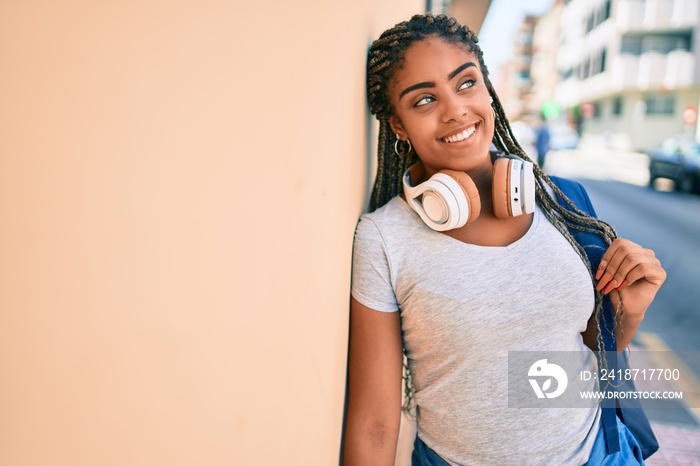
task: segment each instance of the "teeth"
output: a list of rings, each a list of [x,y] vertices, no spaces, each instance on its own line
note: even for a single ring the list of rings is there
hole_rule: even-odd
[[[461,141],[467,138],[472,134],[474,133],[475,129],[475,125],[473,125],[462,132],[442,139],[445,142],[452,143]]]

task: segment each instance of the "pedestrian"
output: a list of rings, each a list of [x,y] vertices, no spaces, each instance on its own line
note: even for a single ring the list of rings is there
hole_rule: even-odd
[[[539,128],[538,126],[537,131],[536,139],[537,155],[537,162],[540,168],[543,168],[545,163],[547,152],[549,152],[551,135],[547,120],[545,116],[541,115]]]
[[[601,408],[508,409],[506,380],[509,351],[572,350],[584,354],[586,367],[595,366],[596,320],[606,294],[622,312],[617,318],[619,349],[626,348],[666,275],[652,251],[618,237],[609,225],[582,213],[569,213],[549,193],[562,191],[528,157],[514,139],[473,32],[452,18],[421,14],[384,32],[371,46],[368,56],[367,92],[371,111],[379,120],[377,174],[370,202],[370,213],[362,215],[356,229],[353,258],[347,405],[343,449],[343,465],[394,465],[402,403],[402,379],[406,393],[404,408],[414,407],[417,432],[413,456],[413,465],[500,465],[585,464],[599,446]],[[590,271],[584,252],[569,232],[570,227],[596,233],[609,245],[598,269]],[[636,445],[622,425],[620,438],[625,440],[620,452],[607,457],[619,464],[643,464],[642,458],[628,459]],[[441,185],[458,194],[459,207],[437,198],[431,185]],[[523,188],[514,199],[508,191],[514,184]]]

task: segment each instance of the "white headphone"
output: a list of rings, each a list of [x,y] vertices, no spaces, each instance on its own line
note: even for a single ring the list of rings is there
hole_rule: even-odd
[[[472,179],[464,172],[445,169],[435,174],[428,180],[416,186],[412,186],[412,179],[423,179],[424,169],[422,163],[418,162],[405,172],[403,178],[404,191],[408,204],[431,229],[438,231],[445,231],[461,227],[479,217],[481,207],[479,193]],[[497,218],[506,218],[534,212],[535,206],[535,184],[533,164],[513,155],[500,152],[492,152],[493,166],[492,192],[494,212]]]

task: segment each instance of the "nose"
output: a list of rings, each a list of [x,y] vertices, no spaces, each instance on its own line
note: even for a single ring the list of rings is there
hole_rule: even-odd
[[[451,121],[459,121],[463,118],[468,114],[468,110],[466,106],[463,101],[456,96],[450,96],[452,97],[443,100],[443,109],[442,116],[443,122],[447,123]]]

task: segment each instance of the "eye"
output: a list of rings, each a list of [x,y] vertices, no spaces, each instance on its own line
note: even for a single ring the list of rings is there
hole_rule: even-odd
[[[415,107],[420,107],[426,105],[435,101],[435,98],[431,96],[424,96],[419,99],[412,105]]]
[[[461,90],[473,87],[476,83],[476,80],[470,78],[466,80],[458,87],[458,90]]]

